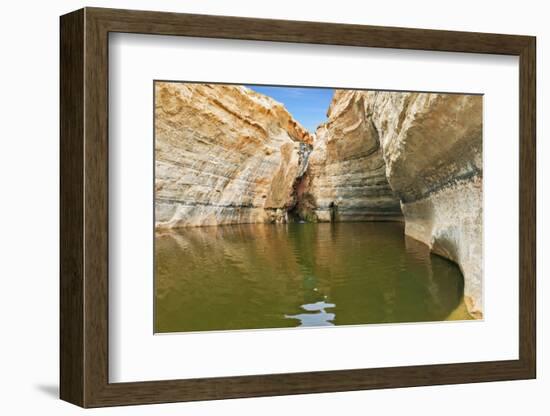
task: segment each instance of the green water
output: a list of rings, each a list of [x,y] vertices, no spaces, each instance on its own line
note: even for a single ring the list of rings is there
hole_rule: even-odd
[[[403,226],[398,223],[366,223],[243,225],[190,228],[156,234],[155,332],[172,332],[273,328],[305,326],[370,324],[469,319],[463,301],[463,280],[460,270],[454,263],[430,253],[425,246],[403,235]]]

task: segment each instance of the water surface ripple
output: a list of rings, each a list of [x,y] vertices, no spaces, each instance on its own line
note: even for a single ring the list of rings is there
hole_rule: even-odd
[[[430,253],[426,246],[404,236],[402,223],[365,223],[289,224],[275,225],[255,224],[190,228],[156,233],[155,250],[155,332],[168,332],[247,329],[432,321],[469,319],[463,301],[463,279],[459,269],[454,263]]]

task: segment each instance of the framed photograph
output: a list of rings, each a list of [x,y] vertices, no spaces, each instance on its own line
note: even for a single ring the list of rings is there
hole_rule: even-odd
[[[535,37],[93,8],[84,8],[61,17],[61,139],[60,398],[83,407],[94,407],[525,379],[536,378],[535,285],[536,212],[535,143]]]

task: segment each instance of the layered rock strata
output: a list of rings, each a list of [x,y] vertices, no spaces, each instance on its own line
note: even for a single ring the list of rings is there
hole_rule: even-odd
[[[405,233],[429,246],[432,251],[456,262],[462,270],[465,280],[465,298],[470,314],[479,317],[482,312],[482,97],[475,95],[349,91],[336,91],[329,112],[329,122],[323,127],[326,140],[322,139],[312,152],[306,177],[310,177],[304,193],[312,198],[313,212],[324,211],[328,201],[337,201],[341,194],[343,208],[349,210],[351,205],[364,206],[371,174],[378,171],[365,162],[369,157],[378,164],[379,153],[385,162],[380,169],[385,175],[375,176],[383,190],[378,200],[381,210],[389,209],[392,214],[393,201],[400,200],[405,222]],[[363,177],[354,178],[354,162],[363,159]],[[347,190],[361,190],[355,194]]]
[[[313,138],[300,124],[295,121],[282,104],[242,86],[155,82],[155,216],[157,229],[177,227],[244,223],[286,222],[288,210],[296,204],[296,180],[303,175]]]
[[[309,159],[308,168],[302,184],[298,189],[299,196],[297,209],[299,216],[306,220],[319,221],[372,221],[401,220],[402,216],[398,197],[391,187],[386,176],[386,169],[379,132],[367,111],[364,97],[360,94],[342,94],[337,91],[328,112],[328,121],[317,129],[315,145]]]

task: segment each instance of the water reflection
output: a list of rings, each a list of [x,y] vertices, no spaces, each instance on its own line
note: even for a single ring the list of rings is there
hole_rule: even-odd
[[[155,326],[157,332],[171,332],[332,325],[431,321],[468,318],[463,302],[463,282],[458,266],[430,253],[425,246],[403,236],[403,226],[397,223],[338,223],[328,224],[244,225],[192,228],[156,234]]]

